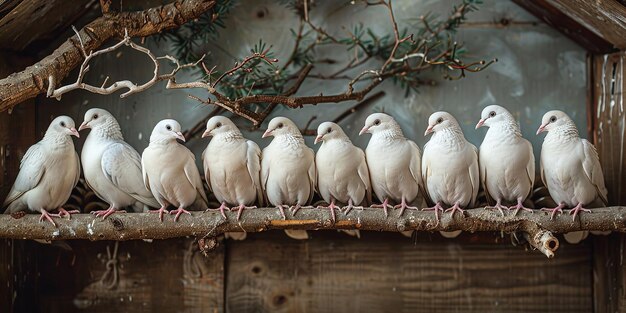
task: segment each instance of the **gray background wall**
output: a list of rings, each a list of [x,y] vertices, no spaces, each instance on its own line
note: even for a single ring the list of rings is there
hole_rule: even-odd
[[[510,1],[486,0],[478,12],[470,13],[468,21],[457,34],[457,40],[468,49],[467,60],[499,58],[499,62],[480,73],[470,73],[466,79],[447,82],[437,70],[424,75],[438,83],[434,86],[423,86],[418,93],[405,97],[404,90],[389,81],[382,84],[377,90],[384,90],[387,95],[347,119],[341,124],[356,144],[364,148],[369,136],[356,136],[368,113],[382,110],[396,117],[402,126],[407,137],[414,140],[421,146],[429,139],[422,136],[430,114],[439,110],[449,111],[457,117],[470,141],[478,146],[486,130],[473,130],[483,106],[496,103],[506,106],[519,118],[523,133],[533,143],[537,157],[543,136],[534,136],[542,115],[549,109],[561,109],[569,113],[582,131],[582,136],[586,135],[586,75],[584,50]],[[70,115],[80,123],[85,111],[93,107],[106,108],[118,117],[127,141],[141,152],[147,145],[150,133],[155,123],[164,118],[175,118],[186,128],[190,128],[213,109],[186,98],[189,93],[206,97],[206,92],[195,90],[166,90],[163,82],[147,91],[121,100],[118,95],[104,96],[77,91],[66,94],[60,102],[50,99],[40,99],[38,108],[39,132],[43,132],[53,117],[62,114]],[[283,62],[291,51],[294,41],[290,29],[297,26],[297,16],[290,10],[272,1],[241,0],[227,19],[227,28],[221,31],[217,41],[207,43],[212,59],[219,68],[229,68],[235,59],[245,56],[260,38],[273,46],[277,58]],[[341,34],[343,25],[349,27],[361,23],[380,34],[390,32],[388,17],[383,8],[368,8],[358,3],[353,5],[335,1],[317,2],[309,16],[317,25],[321,25],[331,33]],[[93,60],[87,80],[97,85],[107,76],[112,80],[130,79],[137,82],[148,80],[153,69],[145,56],[129,49],[124,49]],[[410,1],[394,1],[394,7],[400,26],[418,23],[417,17],[432,12],[444,17],[458,1],[444,0]],[[319,117],[311,126],[315,127],[321,122],[333,119],[356,102],[338,104],[322,104],[297,110],[282,108],[275,110],[273,116],[282,115],[290,117],[302,128],[313,114]],[[345,91],[345,82],[326,82],[311,79],[305,82],[298,95],[330,94]],[[320,49],[318,54],[341,61],[352,58],[352,51]],[[158,55],[175,53],[168,43],[145,42]],[[209,141],[196,138],[186,144],[199,156]],[[260,138],[262,131],[245,134],[264,147],[270,140]],[[194,79],[194,73],[186,72],[179,75],[179,82]],[[374,68],[380,64],[372,62],[364,68]],[[247,121],[239,119],[239,124],[249,126]],[[315,68],[329,73],[332,68]],[[67,79],[68,84],[76,78],[75,74]],[[510,22],[505,27],[499,23],[504,20]],[[306,140],[312,146],[313,137]]]

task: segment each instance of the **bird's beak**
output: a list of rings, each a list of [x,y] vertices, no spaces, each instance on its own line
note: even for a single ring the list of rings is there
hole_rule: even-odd
[[[85,129],[90,128],[90,126],[89,126],[87,121],[84,121],[80,126],[78,130],[81,131]]]
[[[71,128],[70,129],[71,135],[76,136],[78,138],[80,138],[80,136],[77,130],[75,130],[77,129],[73,127]]]
[[[263,133],[262,138],[264,138],[268,137],[272,135],[273,129],[268,129]]]
[[[365,126],[365,128],[364,126],[360,132],[359,131],[359,136],[363,134],[368,132],[369,128],[370,127]]]
[[[314,143],[315,144],[316,144],[322,141],[324,136],[323,134],[316,136]]]
[[[208,129],[204,131],[201,137],[204,138],[211,136],[211,131],[213,131]]]
[[[485,121],[486,120],[481,118],[477,124],[476,125],[475,129],[477,129],[483,126]]]
[[[186,142],[186,140],[183,134],[181,133],[183,132],[176,132],[175,135],[176,138],[184,142]]]
[[[536,135],[540,135],[539,134],[545,131],[545,126],[546,128],[547,124],[542,124],[538,129],[536,133]]]
[[[431,126],[429,125],[426,130],[424,134],[424,136],[426,136],[431,133],[433,132],[433,126]]]

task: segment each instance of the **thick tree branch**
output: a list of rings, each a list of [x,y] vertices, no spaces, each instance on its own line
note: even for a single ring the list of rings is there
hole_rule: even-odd
[[[0,238],[25,239],[45,239],[49,240],[68,239],[113,240],[162,239],[186,236],[193,236],[205,238],[214,237],[227,232],[258,232],[274,229],[316,230],[321,229],[353,229],[396,232],[412,230],[423,231],[451,231],[460,230],[470,232],[484,231],[525,232],[529,243],[551,258],[558,247],[558,240],[551,234],[585,230],[626,232],[626,207],[611,207],[607,208],[594,209],[593,213],[581,214],[579,219],[572,221],[571,216],[566,214],[558,216],[552,221],[547,213],[539,212],[532,213],[520,212],[517,216],[507,215],[503,217],[496,212],[480,208],[467,210],[464,218],[457,214],[452,219],[449,214],[444,214],[438,224],[431,212],[408,211],[401,217],[397,217],[397,211],[391,212],[387,218],[381,209],[367,208],[363,210],[353,210],[347,215],[338,212],[333,225],[328,209],[304,208],[300,209],[295,217],[289,215],[287,220],[283,220],[278,210],[274,208],[264,208],[245,210],[240,221],[236,221],[236,212],[226,212],[227,219],[222,218],[219,212],[194,212],[192,216],[183,215],[178,222],[174,222],[171,216],[160,222],[157,215],[148,213],[115,214],[104,220],[85,214],[74,215],[71,220],[57,219],[57,228],[46,222],[39,223],[37,214],[28,214],[20,218],[15,218],[9,215],[0,215]]]
[[[84,49],[87,53],[99,47],[107,40],[113,37],[123,37],[126,29],[130,37],[143,37],[152,35],[168,29],[176,28],[185,23],[198,17],[215,6],[216,0],[179,0],[169,4],[137,12],[110,12],[86,25],[79,32],[83,42]],[[84,57],[78,37],[74,36],[65,42],[50,55],[21,72],[12,74],[0,81],[0,112],[6,110],[23,101],[48,91],[48,86],[50,82],[57,85],[75,68],[80,65]]]

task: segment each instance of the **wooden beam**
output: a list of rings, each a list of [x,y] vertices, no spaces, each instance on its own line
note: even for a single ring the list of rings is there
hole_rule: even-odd
[[[598,54],[602,54],[615,51],[617,47],[622,47],[626,46],[626,36],[622,36],[626,30],[621,23],[614,23],[609,21],[608,18],[603,21],[593,21],[596,17],[592,15],[586,16],[586,19],[580,18],[581,13],[576,12],[592,9],[592,12],[603,10],[595,7],[605,6],[605,3],[610,3],[609,7],[613,7],[620,6],[616,12],[615,17],[623,16],[626,17],[626,8],[617,3],[613,0],[603,0],[601,5],[597,5],[597,1],[576,0],[572,1],[552,0],[512,0],[514,2],[559,31],[589,51]],[[604,14],[609,14],[604,9]],[[602,31],[598,33],[598,29]]]

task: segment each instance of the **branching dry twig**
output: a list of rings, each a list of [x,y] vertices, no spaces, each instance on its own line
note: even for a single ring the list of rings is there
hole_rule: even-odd
[[[177,0],[172,3],[142,11],[132,12],[110,12],[88,24],[79,31],[86,51],[95,50],[110,38],[123,36],[126,28],[130,37],[146,37],[168,29],[176,28],[190,20],[195,19],[215,6],[216,0]],[[5,78],[0,80],[0,111],[4,111],[23,101],[49,91],[49,83],[59,84],[75,67],[79,66],[84,58],[76,38],[72,37],[66,41],[50,55],[21,72],[15,73]]]
[[[574,222],[568,214],[558,216],[551,220],[549,214],[542,212],[520,212],[517,216],[507,215],[503,217],[493,211],[480,208],[466,210],[465,216],[444,214],[438,224],[431,212],[407,211],[400,218],[395,211],[386,218],[382,209],[366,208],[362,210],[353,210],[347,215],[338,211],[334,225],[327,209],[301,208],[295,217],[289,215],[287,220],[283,220],[278,210],[274,208],[263,208],[246,210],[239,221],[235,220],[237,212],[226,212],[227,219],[222,218],[219,212],[194,212],[191,216],[183,215],[178,222],[174,222],[172,217],[168,217],[161,223],[155,214],[139,213],[116,214],[104,220],[85,214],[73,215],[71,220],[57,218],[57,229],[49,223],[39,223],[37,214],[29,214],[17,219],[9,215],[0,215],[0,238],[57,240],[65,239],[112,240],[160,239],[188,236],[203,237],[212,237],[228,232],[259,232],[274,229],[318,230],[323,229],[353,229],[396,232],[413,230],[420,231],[453,231],[460,230],[470,232],[525,232],[530,244],[549,257],[553,256],[558,246],[558,239],[552,234],[585,230],[626,232],[626,207],[594,208],[593,213],[583,214]]]

